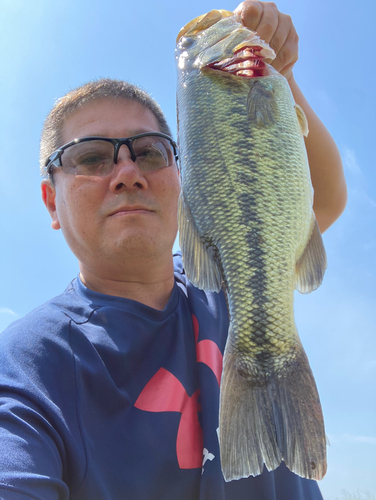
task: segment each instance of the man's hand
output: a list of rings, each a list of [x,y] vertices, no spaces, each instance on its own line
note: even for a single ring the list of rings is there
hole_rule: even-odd
[[[245,0],[234,10],[235,14],[240,15],[243,23],[248,28],[255,32],[272,47],[276,54],[276,58],[271,64],[277,70],[288,79],[291,77],[293,67],[298,58],[298,42],[299,38],[292,22],[291,17],[280,12],[277,7],[273,2],[262,2],[255,0]]]
[[[273,2],[262,2],[255,0],[245,0],[233,11],[240,16],[245,26],[258,34],[260,38],[269,43],[276,53],[276,59],[270,64],[287,78],[296,103],[302,107],[308,120],[310,133],[305,140],[314,191],[314,203],[313,208],[321,231],[323,232],[337,219],[344,209],[347,201],[347,191],[340,154],[334,140],[311,108],[295,81],[292,72],[293,67],[298,58],[298,36],[290,16],[281,13]]]

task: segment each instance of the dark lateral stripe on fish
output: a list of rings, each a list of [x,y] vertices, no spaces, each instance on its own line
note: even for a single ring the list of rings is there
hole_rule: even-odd
[[[241,171],[240,173],[239,170],[236,174],[236,181],[240,184],[248,186],[256,182],[256,180],[253,175],[252,177],[249,172]]]
[[[244,346],[250,339],[258,345],[261,352],[257,353],[255,357],[260,366],[255,368],[256,372],[265,371],[271,361],[271,343],[267,333],[272,329],[271,320],[267,312],[267,284],[268,279],[265,264],[266,260],[262,232],[264,221],[258,214],[256,208],[262,195],[262,190],[256,188],[259,181],[259,167],[256,161],[250,158],[255,143],[252,139],[252,130],[248,129],[245,134],[249,139],[246,148],[237,147],[240,162],[244,165],[247,171],[237,172],[236,179],[241,186],[245,186],[245,190],[238,195],[238,201],[242,216],[242,224],[249,229],[245,232],[244,237],[247,244],[249,268],[254,268],[254,272],[248,279],[248,286],[253,298],[253,311],[254,319],[258,318],[257,325],[257,330],[250,328],[248,339],[244,339]],[[259,381],[262,385],[267,381],[262,375]],[[235,101],[238,105],[234,109],[239,114],[239,100]],[[247,190],[247,186],[252,186],[252,190]],[[248,228],[251,222],[252,227]]]
[[[253,227],[244,234],[247,245],[249,261],[249,266],[255,269],[248,279],[248,285],[253,297],[253,314],[255,319],[258,318],[257,326],[257,330],[250,328],[250,337],[259,347],[261,351],[255,355],[257,362],[264,368],[269,364],[271,355],[270,350],[271,345],[270,340],[267,334],[270,331],[271,327],[266,305],[268,301],[267,294],[267,273],[265,267],[265,251],[263,247],[263,243],[262,234],[259,228],[263,228],[263,221],[258,216],[255,210],[256,204],[256,199],[248,194],[244,193],[239,196],[239,204],[243,217],[243,223],[246,224],[251,220],[255,223],[255,227]],[[240,343],[239,347],[248,342],[249,338]],[[266,382],[263,376],[260,381],[263,385]]]

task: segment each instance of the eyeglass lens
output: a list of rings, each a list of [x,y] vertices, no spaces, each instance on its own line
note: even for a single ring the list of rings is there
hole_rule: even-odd
[[[61,158],[63,172],[79,175],[91,175],[104,176],[110,174],[114,167],[114,144],[110,142],[96,139],[75,144],[65,150]],[[158,136],[147,136],[132,140],[132,146],[135,157],[135,162],[142,172],[148,172],[170,166],[174,163],[174,154],[171,146],[168,140]],[[127,147],[126,143],[122,147]]]

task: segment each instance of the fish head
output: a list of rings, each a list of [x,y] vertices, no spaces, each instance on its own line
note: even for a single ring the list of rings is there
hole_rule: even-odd
[[[177,37],[176,58],[179,71],[202,70],[206,69],[220,71],[237,76],[250,77],[257,77],[269,75],[274,70],[263,61],[267,59],[272,60],[276,57],[273,49],[254,32],[245,27],[241,22],[241,18],[232,12],[224,10],[214,10],[193,20],[181,29]]]

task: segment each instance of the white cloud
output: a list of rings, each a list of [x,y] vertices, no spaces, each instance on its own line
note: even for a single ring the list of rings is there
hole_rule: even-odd
[[[356,493],[351,493],[345,490],[341,491],[342,495],[341,499],[336,499],[339,500],[376,500],[374,495],[372,493],[368,492],[363,492],[358,489]]]
[[[366,194],[363,194],[363,195],[365,199],[368,203],[369,204],[374,207],[376,207],[376,202]]]
[[[376,208],[376,202],[369,196],[367,194],[364,188],[361,187],[357,189],[351,189],[351,187],[348,191],[349,195],[349,202],[354,201],[358,204],[359,204],[368,209],[369,207]],[[359,177],[362,175],[361,173]]]
[[[325,112],[328,113],[334,114],[335,113],[337,108],[336,107],[335,102],[330,96],[324,89],[321,89],[316,91],[316,97],[323,110],[325,109]]]
[[[376,445],[376,437],[370,436],[361,436],[344,433],[340,435],[336,435],[330,434],[328,435],[329,441],[329,442],[333,444],[341,442],[359,444],[357,443]]]
[[[363,173],[355,151],[355,150],[345,145],[342,149],[342,154],[341,154],[345,171],[347,174],[351,175],[352,179],[348,187],[349,191],[349,201],[353,200],[369,208],[369,207],[376,208],[376,202],[367,193],[369,188],[366,177]]]
[[[8,308],[0,308],[0,314],[8,314],[14,316],[18,315],[12,310]]]
[[[345,145],[343,155],[342,154],[343,159],[344,167],[353,174],[362,177],[362,174],[360,166],[356,157],[355,151]]]

